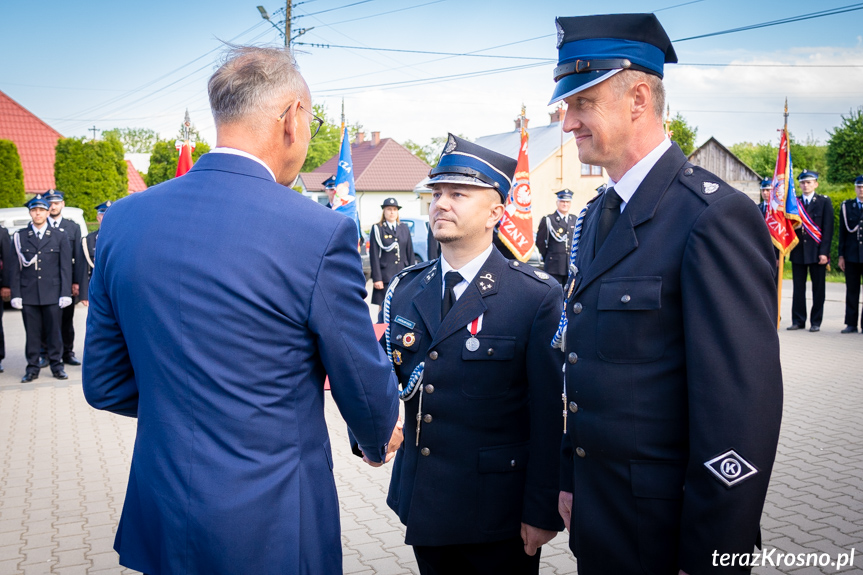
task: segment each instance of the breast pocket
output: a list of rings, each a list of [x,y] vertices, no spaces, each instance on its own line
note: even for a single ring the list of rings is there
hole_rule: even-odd
[[[603,280],[599,290],[596,336],[597,353],[601,359],[615,363],[643,363],[658,360],[665,350],[665,340],[662,332],[661,311],[661,298],[662,278],[658,276],[615,278]]]
[[[516,346],[516,338],[512,336],[502,336],[484,335],[480,333],[476,337],[478,344],[469,346],[469,337],[465,337],[462,349],[462,360],[469,362],[483,362],[469,364],[470,375],[466,375],[462,381],[462,390],[465,395],[472,398],[491,398],[503,395],[507,392],[509,386],[504,383],[510,380],[511,360],[515,358]]]
[[[395,323],[391,323],[390,334],[390,342],[393,349],[398,349],[403,354],[409,354],[404,357],[414,357],[410,354],[413,354],[420,350],[424,334],[420,330]]]

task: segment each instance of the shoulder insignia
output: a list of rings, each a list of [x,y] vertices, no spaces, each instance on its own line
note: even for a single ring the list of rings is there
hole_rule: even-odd
[[[546,280],[550,278],[549,274],[536,270],[534,272],[536,276],[540,278],[541,279]]]
[[[484,272],[477,276],[477,280],[476,282],[482,294],[487,293],[495,287],[496,283],[496,279],[495,275],[490,272]]]
[[[719,184],[712,182],[703,182],[702,187],[703,185],[703,193],[707,194],[711,194],[715,192],[719,189]]]
[[[727,488],[733,487],[758,473],[757,468],[742,457],[733,448],[704,463],[705,467]]]
[[[519,271],[536,281],[543,283],[548,283],[551,281],[557,282],[546,272],[539,270],[528,264],[514,260],[510,262],[510,267]]]

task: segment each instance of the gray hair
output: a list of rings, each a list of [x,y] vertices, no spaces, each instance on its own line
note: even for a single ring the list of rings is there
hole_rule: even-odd
[[[216,126],[233,123],[244,120],[260,120],[268,116],[275,118],[294,100],[306,97],[307,87],[297,67],[295,59],[289,51],[279,48],[229,45],[231,49],[224,55],[222,64],[210,78],[208,84],[209,99]]]
[[[622,70],[609,79],[612,84],[616,94],[620,97],[637,83],[643,82],[647,84],[650,88],[652,96],[653,110],[656,117],[661,120],[664,113],[666,96],[664,86],[661,78],[653,74],[649,74],[638,70]]]

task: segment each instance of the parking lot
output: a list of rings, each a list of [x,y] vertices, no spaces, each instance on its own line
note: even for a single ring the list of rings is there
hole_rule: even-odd
[[[81,395],[81,368],[68,367],[69,381],[55,381],[46,369],[34,384],[19,384],[24,371],[24,332],[19,311],[4,313],[7,348],[4,374],[0,374],[0,575],[19,574],[134,573],[119,566],[111,545],[122,505],[135,433],[135,420],[90,409]],[[844,285],[829,283],[822,332],[786,331],[789,320],[783,321],[780,333],[785,390],[785,407],[779,450],[762,523],[765,550],[780,553],[826,553],[832,559],[856,549],[855,565],[842,569],[841,573],[863,573],[863,416],[863,334],[843,335]],[[390,468],[370,469],[350,453],[344,424],[331,401],[326,412],[332,441],[341,508],[341,523],[345,573],[393,574],[417,573],[411,549],[404,545],[402,525],[384,503]],[[576,574],[576,566],[562,534],[543,549],[541,573]],[[787,567],[783,565],[755,568],[755,574],[792,573],[796,574],[835,573],[837,567]],[[76,313],[79,357],[82,349],[86,309],[79,306]],[[791,281],[784,282],[783,316],[790,319]]]

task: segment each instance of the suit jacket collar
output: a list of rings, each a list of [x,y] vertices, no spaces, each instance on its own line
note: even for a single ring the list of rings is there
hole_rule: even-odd
[[[661,200],[687,160],[678,146],[673,145],[660,158],[641,183],[615,224],[595,258],[593,258],[596,232],[601,204],[595,201],[595,208],[590,211],[590,217],[583,227],[582,245],[579,246],[579,279],[576,285],[576,293],[583,291],[590,283],[621,260],[639,246],[635,227],[653,218]]]
[[[258,178],[267,181],[271,183],[275,183],[267,170],[256,161],[238,155],[221,153],[208,153],[201,156],[189,172],[212,171],[218,171]]]

